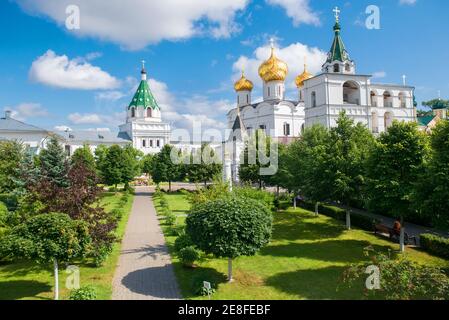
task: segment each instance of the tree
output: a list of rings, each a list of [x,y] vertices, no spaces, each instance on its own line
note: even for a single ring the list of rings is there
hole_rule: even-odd
[[[39,156],[40,174],[41,178],[45,179],[49,181],[53,182],[60,187],[66,187],[68,184],[67,176],[68,170],[67,156],[64,150],[56,137],[51,137],[48,143],[46,148],[42,150]]]
[[[123,181],[123,169],[125,166],[125,158],[123,150],[120,146],[116,145],[112,145],[107,151],[105,159],[100,168],[102,173],[101,175],[104,181],[108,185],[114,185],[117,189],[117,185]]]
[[[437,125],[432,132],[431,139],[431,156],[426,170],[422,171],[414,198],[414,202],[419,210],[436,226],[442,228],[449,228],[449,213],[447,208],[449,207],[449,121],[443,119]]]
[[[141,166],[140,164],[143,173],[149,175],[151,175],[152,168],[153,166],[153,162],[155,158],[155,156],[151,154],[148,154],[144,156],[141,161]]]
[[[404,220],[408,215],[412,213],[413,209],[411,200],[415,190],[415,185],[424,167],[428,152],[428,147],[427,138],[425,134],[419,131],[416,123],[408,123],[395,121],[388,131],[382,134],[371,151],[367,164],[369,203],[370,208],[392,216],[400,218],[402,227],[400,240],[401,244],[401,251],[404,251]]]
[[[0,193],[12,193],[17,186],[15,180],[20,178],[17,168],[18,164],[21,163],[25,155],[24,148],[22,144],[18,142],[14,141],[2,141],[0,144]]]
[[[169,190],[171,193],[171,183],[181,177],[181,164],[174,162],[171,158],[173,147],[169,145],[165,145],[159,153],[155,157],[152,168],[151,173],[153,181],[157,184],[164,182],[169,182]]]
[[[253,255],[270,241],[272,230],[272,214],[264,205],[255,200],[235,197],[236,198],[224,198],[196,205],[186,219],[186,232],[191,238],[194,244],[200,249],[207,253],[220,257],[228,258],[228,280],[232,282],[232,259],[242,255],[247,256]]]
[[[363,193],[366,180],[365,173],[365,164],[370,151],[374,144],[374,137],[368,129],[361,123],[354,124],[354,120],[350,119],[343,111],[337,120],[337,126],[330,130],[330,140],[328,145],[327,160],[327,169],[330,173],[328,182],[331,187],[331,198],[347,206],[356,205],[360,207],[364,204]]]
[[[423,106],[431,107],[433,109],[449,109],[449,100],[435,99],[429,101],[423,102],[422,103]]]
[[[91,151],[91,149],[89,145],[88,144],[84,144],[82,148],[78,148],[73,154],[71,158],[71,165],[76,165],[76,164],[81,162],[91,170],[95,171],[96,169],[96,164],[94,156]]]
[[[296,193],[299,193],[309,200],[315,202],[316,213],[318,213],[318,208],[319,202],[330,200],[331,190],[330,178],[332,174],[327,166],[328,156],[328,146],[330,139],[329,131],[321,125],[315,125],[310,128],[307,128],[301,138],[288,146],[287,152],[284,161],[290,176],[289,188]]]
[[[198,183],[202,182],[206,186],[208,182],[212,181],[219,176],[222,170],[222,166],[219,164],[219,160],[213,149],[211,148],[209,144],[202,144],[201,149],[196,150],[194,154],[191,155],[190,160],[190,164],[186,165],[186,174],[190,182]]]
[[[108,147],[105,145],[100,145],[95,149],[94,153],[95,161],[97,171],[97,175],[101,178],[100,179],[104,181],[103,170],[105,168],[106,164],[106,159],[108,151]]]
[[[75,221],[65,214],[53,213],[49,213],[33,217],[25,223],[14,228],[0,239],[0,256],[4,258],[15,259],[28,259],[45,264],[53,262],[54,266],[55,286],[55,300],[59,299],[58,272],[58,264],[62,262],[68,262],[74,259],[83,257],[90,243],[90,238],[88,232],[87,225],[81,221]]]
[[[121,182],[125,184],[125,189],[128,189],[129,183],[135,179],[136,177],[141,175],[141,170],[140,161],[143,156],[142,152],[134,148],[130,145],[128,145],[123,148],[123,157],[122,178]]]

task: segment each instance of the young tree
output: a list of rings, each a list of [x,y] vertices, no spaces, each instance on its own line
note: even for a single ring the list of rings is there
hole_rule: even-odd
[[[91,151],[91,149],[89,145],[88,144],[84,144],[82,148],[76,149],[71,158],[71,164],[72,166],[78,163],[82,163],[89,168],[89,170],[95,171],[96,169],[96,164],[94,156]]]
[[[449,202],[449,121],[442,119],[432,131],[431,140],[431,154],[427,169],[422,172],[417,188],[414,199],[414,203],[419,210],[424,213],[428,220],[432,221],[435,226],[445,229],[449,227],[449,211],[448,213]]]
[[[222,166],[219,164],[219,160],[214,151],[209,144],[202,144],[201,149],[196,150],[196,152],[190,156],[190,164],[186,165],[185,171],[188,178],[190,182],[198,183],[202,182],[206,186],[208,182],[212,181],[218,176],[219,176],[222,170]]]
[[[128,145],[123,148],[123,159],[124,161],[122,171],[122,181],[125,185],[125,189],[128,189],[130,182],[134,180],[137,176],[141,175],[141,170],[140,161],[143,156],[142,152],[134,148],[130,145]]]
[[[141,165],[142,171],[144,174],[151,175],[152,168],[153,166],[153,162],[155,158],[155,156],[151,154],[146,154],[141,160]]]
[[[181,169],[182,165],[172,161],[171,156],[173,146],[165,145],[159,153],[155,157],[153,162],[153,166],[151,172],[152,177],[155,183],[168,182],[169,184],[169,190],[171,193],[171,183],[181,177]]]
[[[104,169],[106,165],[106,159],[108,151],[108,147],[105,145],[99,145],[95,150],[94,155],[95,159],[95,163],[97,171],[97,175],[99,176],[102,181],[104,181],[104,177],[103,175]]]
[[[249,256],[253,255],[270,241],[272,230],[272,214],[265,206],[256,200],[239,198],[224,198],[195,205],[186,220],[186,231],[196,246],[208,254],[212,254],[218,257],[228,258],[228,280],[232,282],[232,260],[240,255]]]
[[[424,133],[419,131],[416,123],[408,123],[395,121],[385,134],[383,132],[371,152],[367,163],[368,175],[368,189],[370,203],[370,207],[394,217],[400,217],[402,226],[401,230],[400,243],[401,251],[404,251],[404,220],[413,210],[411,200],[415,190],[415,185],[423,169],[428,153],[428,147],[427,138]]]
[[[14,141],[2,141],[0,144],[0,193],[12,193],[17,186],[15,181],[20,178],[19,172],[17,171],[17,167],[22,161],[25,156],[24,148],[22,144],[18,142]]]
[[[0,239],[0,257],[14,259],[28,259],[45,264],[53,262],[54,267],[55,285],[55,300],[59,299],[58,270],[58,265],[62,262],[68,262],[74,259],[82,257],[85,253],[90,243],[90,239],[87,227],[84,222],[71,220],[67,215],[54,213],[35,216],[25,223],[14,228],[6,235]]]
[[[122,148],[117,145],[112,145],[107,151],[105,159],[100,168],[101,168],[102,173],[101,175],[104,181],[108,185],[114,185],[117,189],[117,185],[123,181],[123,169],[126,165],[125,156]]]
[[[68,167],[67,156],[64,150],[60,144],[57,138],[53,136],[49,141],[46,148],[42,150],[39,156],[40,174],[41,178],[55,183],[59,187],[66,187],[68,184],[67,174],[68,172]]]

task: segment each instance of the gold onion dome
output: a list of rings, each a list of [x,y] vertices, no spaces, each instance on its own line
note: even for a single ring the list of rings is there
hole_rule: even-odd
[[[288,73],[288,67],[286,63],[276,57],[274,53],[274,48],[272,47],[271,51],[271,55],[269,59],[264,62],[259,68],[259,74],[262,79],[266,82],[275,81],[285,81]]]
[[[243,91],[252,91],[254,86],[253,83],[244,76],[244,72],[242,72],[242,75],[240,79],[235,83],[234,87],[236,92]]]
[[[295,81],[297,88],[299,88],[303,86],[305,81],[313,77],[313,75],[307,71],[307,67],[308,66],[304,65],[304,72],[298,76],[297,76]]]

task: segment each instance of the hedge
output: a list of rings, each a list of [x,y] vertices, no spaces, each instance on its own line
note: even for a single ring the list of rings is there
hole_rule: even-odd
[[[375,219],[365,216],[359,214],[351,213],[351,225],[364,230],[369,231],[373,231],[374,225],[380,222],[379,220]],[[320,204],[318,208],[319,213],[333,218],[340,221],[345,222],[346,220],[346,210],[333,206]],[[302,201],[298,204],[303,208],[310,211],[315,211],[315,204],[306,201]]]
[[[443,258],[448,259],[449,259],[449,239],[431,234],[421,234],[420,237],[420,242],[422,249],[430,253]]]

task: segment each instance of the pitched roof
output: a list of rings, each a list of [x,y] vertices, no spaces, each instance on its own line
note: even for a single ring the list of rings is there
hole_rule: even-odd
[[[21,131],[34,132],[38,132],[47,133],[47,130],[31,125],[25,123],[12,118],[7,117],[9,118],[3,117],[5,118],[0,118],[0,131]]]
[[[123,135],[118,135],[112,132],[104,131],[95,131],[82,130],[78,131],[70,131],[58,132],[57,134],[62,137],[65,141],[70,142],[87,143],[100,144],[104,143],[113,144],[120,144],[129,143],[132,139],[127,138]]]
[[[240,113],[238,113],[235,120],[233,125],[231,135],[230,133],[229,141],[234,140],[234,139],[237,141],[244,141],[245,138],[247,134],[246,129],[240,115]]]
[[[147,81],[146,80],[142,80],[128,108],[143,106],[145,109],[150,108],[154,110],[159,109],[160,111],[160,108],[157,102],[152,93]]]
[[[420,126],[424,126],[427,127],[432,120],[435,119],[435,116],[431,115],[433,116],[428,116],[418,117],[418,123]]]

